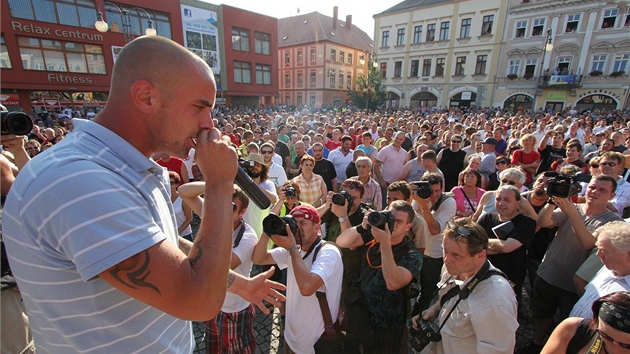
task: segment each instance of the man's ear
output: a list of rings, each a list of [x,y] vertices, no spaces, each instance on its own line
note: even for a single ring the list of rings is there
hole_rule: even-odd
[[[156,111],[161,101],[161,96],[160,92],[156,86],[146,80],[137,80],[130,86],[130,96],[132,101],[138,110],[146,114],[148,114]]]

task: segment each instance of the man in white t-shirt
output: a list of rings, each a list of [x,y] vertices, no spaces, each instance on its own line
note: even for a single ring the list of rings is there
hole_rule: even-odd
[[[325,292],[333,324],[337,320],[342,286],[343,266],[340,251],[336,246],[322,241],[320,237],[320,218],[316,210],[312,206],[302,205],[294,208],[290,214],[296,223],[297,228],[292,229],[287,224],[283,230],[287,236],[277,234],[269,235],[264,232],[254,250],[252,258],[257,265],[276,264],[282,269],[287,268],[287,280],[286,325],[284,335],[286,343],[285,352],[292,352],[298,354],[314,354],[314,346],[324,331],[324,322],[316,294],[316,290]],[[278,247],[271,250],[266,250],[270,237]]]

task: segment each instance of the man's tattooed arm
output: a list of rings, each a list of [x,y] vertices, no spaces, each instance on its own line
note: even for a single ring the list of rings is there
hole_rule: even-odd
[[[149,288],[155,291],[159,294],[161,294],[160,290],[153,284],[146,281],[147,277],[151,274],[149,270],[150,256],[148,251],[144,250],[113,267],[109,270],[112,277],[124,285],[133,289],[144,287]]]

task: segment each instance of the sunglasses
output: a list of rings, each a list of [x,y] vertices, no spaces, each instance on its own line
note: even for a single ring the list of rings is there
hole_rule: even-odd
[[[463,141],[459,140],[451,140],[451,143],[460,143]]]
[[[271,149],[271,151],[269,150],[264,150],[266,151],[261,151],[262,154],[272,154],[274,153]]]
[[[505,161],[500,161],[496,163],[496,165],[503,164],[507,164],[507,162]]]
[[[449,228],[454,229],[454,230],[456,234],[456,239],[460,237],[468,237],[470,234],[470,230],[462,226],[457,226],[453,223],[452,222],[448,222],[447,225]]]
[[[621,347],[625,349],[630,349],[630,344],[619,342],[615,340],[611,337],[602,331],[598,328],[597,331],[600,336],[605,340],[610,342],[614,344],[615,343]]]
[[[604,166],[608,166],[613,167],[617,166],[617,163],[615,162],[601,162],[600,165]]]
[[[172,185],[176,185],[180,183],[180,180],[174,179],[176,180],[170,180],[170,184]]]
[[[514,181],[506,179],[502,179],[501,182],[503,184],[508,184],[513,186],[517,183]]]
[[[590,167],[593,168],[598,168],[601,166],[598,164],[591,164]]]
[[[237,206],[233,201],[232,203],[232,211],[235,212],[237,208]]]

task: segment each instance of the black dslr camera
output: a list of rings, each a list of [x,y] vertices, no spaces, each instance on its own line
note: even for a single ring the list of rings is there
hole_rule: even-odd
[[[334,193],[332,196],[332,203],[336,205],[342,206],[345,204],[345,200],[346,201],[351,204],[352,198],[347,192],[343,191],[338,193]]]
[[[417,187],[417,188],[416,192],[419,197],[423,199],[427,199],[430,198],[433,192],[431,188],[430,183],[427,181],[415,181],[410,183],[412,185]]]
[[[288,215],[281,217],[273,214],[269,214],[268,216],[264,218],[262,224],[264,232],[268,235],[275,235],[288,236],[286,229],[286,225],[289,225],[290,230],[294,235],[297,233],[298,227],[296,220],[290,215]]]
[[[385,225],[387,224],[389,228],[390,232],[394,229],[395,219],[391,211],[387,210],[382,211],[377,211],[371,212],[368,216],[368,223],[373,226],[385,230]]]
[[[291,197],[296,195],[296,191],[294,187],[287,187],[284,189],[285,197]]]
[[[549,171],[544,173],[544,176],[549,178],[546,189],[547,195],[563,198],[568,198],[581,192],[581,182],[590,182],[592,176],[589,174],[579,173],[573,176],[561,174],[554,171]]]
[[[440,329],[435,323],[418,318],[417,324],[419,328],[417,330],[412,327],[410,332],[411,334],[411,342],[412,348],[418,352],[422,351],[430,342],[437,342],[441,341]]]
[[[32,131],[33,127],[33,122],[30,116],[22,112],[1,112],[1,134],[4,135],[12,134],[15,135],[27,135]]]

